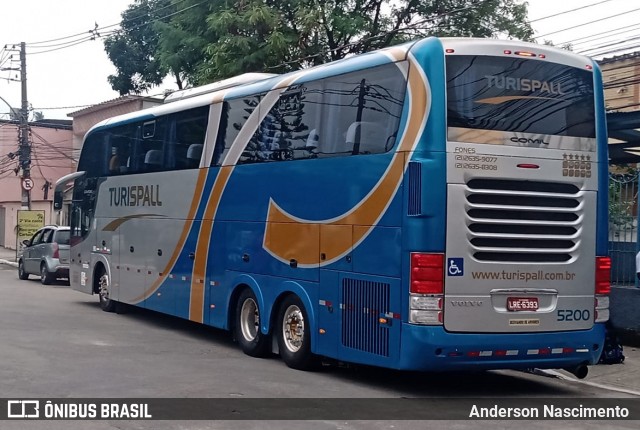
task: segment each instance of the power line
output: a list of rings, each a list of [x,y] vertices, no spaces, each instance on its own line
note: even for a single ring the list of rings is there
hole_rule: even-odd
[[[542,35],[534,36],[536,38],[540,38],[548,36],[554,34],[577,28],[587,25],[617,17],[623,15],[640,10],[640,7],[635,9],[631,10],[620,13],[606,17],[591,21],[562,29],[558,30],[548,33]]]
[[[86,42],[96,40],[95,36],[91,36],[84,39],[56,48],[46,50],[37,52],[30,52],[29,55],[35,55],[57,51],[63,49],[69,48]],[[103,36],[98,36],[101,37],[107,37],[114,33],[110,33]]]
[[[639,49],[640,45],[636,44],[629,46],[621,46],[621,47],[600,52],[592,53],[589,55],[592,57],[597,57],[609,54],[613,54],[622,51],[627,51]],[[626,43],[627,41],[623,42],[618,43]]]
[[[81,44],[90,40],[96,40],[94,39],[83,39],[85,40],[77,41],[78,42],[68,44],[68,45],[43,51],[35,52],[30,52],[29,55],[35,55],[52,52],[55,51],[68,48],[74,46]]]
[[[35,42],[30,42],[26,45],[36,45],[54,42],[84,35],[95,31],[102,30],[120,25],[123,23],[139,19],[142,15],[120,22],[102,27],[98,27],[97,24],[93,30],[86,31],[84,32],[62,37],[58,38]],[[157,12],[161,11],[168,8],[173,7],[187,0],[180,0],[176,2],[163,7],[158,9]]]
[[[606,3],[613,0],[603,0],[598,2],[576,8],[562,12],[557,13],[532,20],[529,21],[529,23],[537,22],[543,20],[561,15],[579,10],[581,10],[594,6],[604,3]]]
[[[558,43],[558,45],[564,45],[568,44],[577,45],[586,43],[590,43],[591,41],[603,38],[603,37],[596,38],[591,40],[582,42],[577,42],[585,39],[590,39],[596,36],[605,34],[610,35],[614,35],[637,29],[640,25],[640,24],[636,24],[638,23],[618,28],[618,30],[623,30],[621,31],[611,33],[610,30],[605,31],[574,39],[563,42]],[[624,30],[623,29],[628,29]]]
[[[82,38],[60,43],[58,47],[55,45],[47,45],[54,48],[52,49],[29,53],[29,55],[33,55],[51,52],[71,47],[86,42],[105,38],[117,33],[118,30],[112,30],[106,33],[100,33],[100,30],[102,30],[120,25],[122,23],[97,28],[88,31],[89,35],[82,33],[77,34],[63,38],[27,44],[32,48],[38,49],[44,47],[32,46],[39,43],[51,42],[80,36],[84,36]],[[203,1],[187,7],[139,25],[131,28],[134,29],[140,28],[162,20],[174,16],[201,5],[207,3],[207,1]],[[178,3],[160,8],[159,11],[178,4]],[[128,22],[139,18],[138,16],[122,22]]]
[[[59,110],[70,109],[83,108],[95,105],[93,104],[88,104],[84,105],[69,106],[59,107],[34,107],[31,109],[36,110]]]
[[[605,48],[608,48],[614,46],[624,43],[630,42],[631,41],[640,39],[640,36],[636,36],[620,41],[613,42],[606,44],[605,44],[590,48],[578,52],[576,53],[584,55],[588,52],[595,51]]]
[[[32,135],[36,136],[41,141],[38,143],[42,143],[51,148],[64,157],[69,159],[73,161],[75,161],[75,159],[62,151],[49,142],[36,132],[32,131]]]
[[[82,37],[71,40],[66,42],[47,45],[34,46],[28,45],[27,46],[31,48],[38,49],[54,48],[72,44],[79,41],[94,40],[95,40],[96,36],[96,34],[89,32],[89,34],[86,34],[82,35]],[[97,36],[100,37],[99,33]]]

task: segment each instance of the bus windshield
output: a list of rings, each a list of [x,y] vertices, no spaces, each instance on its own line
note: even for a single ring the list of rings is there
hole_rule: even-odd
[[[448,126],[461,128],[591,138],[595,138],[595,118],[593,76],[591,71],[540,60],[506,57],[459,55],[447,56],[447,92]]]

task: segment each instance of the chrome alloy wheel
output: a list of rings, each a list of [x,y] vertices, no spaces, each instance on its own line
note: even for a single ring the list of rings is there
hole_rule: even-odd
[[[302,347],[304,339],[304,317],[301,309],[296,305],[290,305],[286,310],[283,317],[282,331],[284,343],[288,350],[294,353],[298,351]]]
[[[251,341],[255,340],[260,329],[260,317],[258,307],[255,301],[251,298],[247,298],[242,304],[240,320],[240,326],[242,335],[247,341]]]

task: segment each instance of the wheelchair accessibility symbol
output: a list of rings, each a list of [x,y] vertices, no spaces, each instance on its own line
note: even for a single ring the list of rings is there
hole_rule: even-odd
[[[464,276],[464,258],[448,258],[447,263],[447,272],[448,276]]]

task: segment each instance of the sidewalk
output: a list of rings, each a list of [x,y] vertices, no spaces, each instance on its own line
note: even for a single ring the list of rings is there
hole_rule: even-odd
[[[616,390],[622,393],[632,394],[640,397],[640,348],[625,345],[624,348],[625,361],[620,364],[602,364],[589,366],[589,372],[586,378],[580,382],[593,386]],[[574,379],[573,375],[567,374]]]
[[[0,247],[0,264],[7,264],[12,266],[17,267],[16,252],[17,251],[6,248]]]
[[[640,396],[640,347],[629,346],[625,345],[624,348],[625,362],[621,364],[589,366],[589,374],[581,383],[608,389],[613,389],[621,393],[632,394]],[[0,264],[5,264],[17,267],[16,256],[16,251],[0,247]],[[561,371],[555,372],[551,375],[569,380],[576,381],[575,377],[567,372]]]

